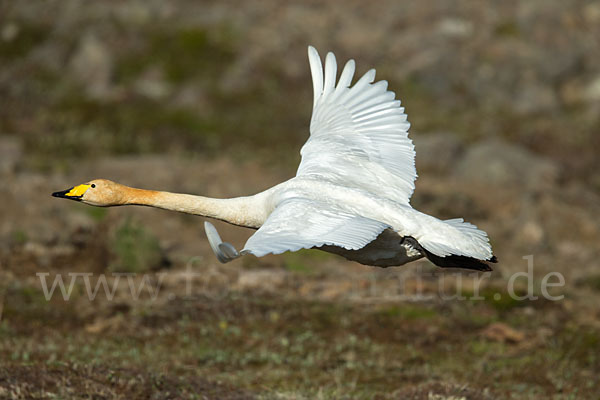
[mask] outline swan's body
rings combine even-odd
[[[374,83],[375,71],[370,69],[354,86],[350,87],[354,71],[354,60],[347,62],[336,86],[336,60],[331,52],[327,55],[324,73],[319,56],[314,48],[309,47],[309,59],[313,78],[314,98],[310,138],[301,150],[302,160],[295,177],[256,195],[229,199],[214,199],[198,196],[134,189],[106,180],[96,180],[53,195],[82,201],[90,205],[107,206],[132,204],[156,207],[219,219],[237,225],[258,229],[239,253],[231,244],[222,242],[214,226],[206,221],[205,226],[210,243],[220,261],[226,262],[245,254],[259,256],[316,247],[368,265],[385,266],[400,265],[426,256],[438,266],[490,270],[485,261],[495,262],[486,233],[460,219],[443,221],[415,210],[409,204],[416,177],[414,148],[408,134],[409,122],[393,92],[388,92],[386,81]]]

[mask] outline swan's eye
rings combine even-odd
[[[97,186],[94,184],[92,184],[91,187],[94,188]]]

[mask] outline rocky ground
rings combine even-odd
[[[244,398],[555,399],[594,398],[600,390],[596,378],[600,366],[600,178],[599,168],[600,68],[596,60],[600,46],[600,8],[595,1],[487,2],[436,1],[416,4],[382,0],[375,8],[360,2],[247,2],[61,1],[0,3],[0,294],[0,398]],[[423,260],[401,268],[368,268],[315,250],[261,258],[247,257],[223,266],[216,261],[205,239],[200,218],[141,208],[99,209],[50,197],[50,193],[101,176],[134,186],[223,197],[255,193],[294,175],[300,146],[306,140],[312,95],[305,45],[314,44],[322,53],[333,49],[340,59],[356,58],[358,73],[374,66],[407,107],[420,175],[412,202],[417,209],[442,218],[464,217],[488,232],[500,262],[488,276],[438,270]],[[538,300],[514,300],[509,294],[511,276],[527,270],[531,261],[531,292]],[[252,232],[218,223],[222,235],[239,247]],[[553,272],[564,276],[564,285],[542,292],[543,279]],[[522,276],[514,285],[519,296],[530,290]],[[58,276],[65,284],[47,296]],[[99,289],[91,300],[89,289]]]

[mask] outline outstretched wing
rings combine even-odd
[[[387,224],[344,211],[331,204],[317,201],[294,197],[281,202],[261,227],[248,240],[242,251],[238,252],[231,243],[223,242],[216,229],[210,222],[206,221],[204,226],[210,245],[220,262],[226,263],[246,254],[252,254],[259,257],[269,254],[279,254],[285,252],[324,246],[334,246],[347,250],[356,250],[361,249],[376,239],[380,233],[391,227]]]
[[[305,248],[319,247],[325,245],[335,246],[350,250],[356,250],[362,248],[377,238],[380,233],[390,227],[388,224],[346,212],[328,203],[300,198],[290,198],[280,203],[257,232],[249,238],[241,254],[250,253],[258,257],[271,253],[278,254],[288,251],[295,251]]]
[[[355,187],[401,203],[408,203],[414,189],[414,181],[417,177],[414,160],[415,155],[413,143],[408,137],[409,123],[399,100],[395,100],[395,94],[387,90],[387,81],[374,82],[375,76],[375,69],[369,70],[354,86],[350,87],[356,66],[353,60],[347,62],[336,86],[337,63],[333,53],[327,53],[324,72],[317,50],[309,46],[308,53],[314,89],[313,112],[310,127],[310,137],[301,150],[302,159],[296,176],[316,176],[347,187]]]
[[[296,251],[303,248],[309,248],[325,246],[335,246],[345,250],[359,250],[375,240],[385,229],[392,228],[387,224],[344,211],[331,204],[300,198],[291,198],[281,202],[271,214],[263,225],[248,240],[243,250],[239,252],[229,243],[222,241],[214,226],[210,222],[205,222],[205,229],[211,246],[220,262],[225,263],[246,254],[252,254],[259,257],[269,254],[278,254],[288,251]]]

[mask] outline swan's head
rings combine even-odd
[[[69,199],[95,206],[112,206],[124,204],[124,186],[106,179],[96,179],[66,190],[52,193],[52,196],[56,197]]]

